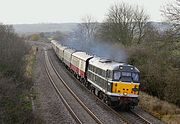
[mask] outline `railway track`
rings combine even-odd
[[[103,106],[104,105],[111,111],[115,114],[119,116],[122,120],[128,124],[137,124],[135,123],[140,124],[153,124],[145,118],[139,114],[132,110],[127,111],[117,110],[116,110],[112,108],[106,104],[100,99],[98,99],[101,103],[102,101]]]
[[[83,103],[75,94],[66,84],[64,80],[62,78],[58,73],[48,56],[47,54],[47,50],[45,50],[45,68],[50,81],[50,82],[54,88],[59,97],[62,101],[71,115],[77,123],[81,124],[84,123],[95,123],[102,124],[101,120],[96,117],[96,115],[91,112]],[[66,95],[66,97],[63,96]]]
[[[134,111],[131,110],[130,112],[139,118],[144,121],[144,123],[148,124],[152,124],[149,120],[145,119],[145,118]]]
[[[136,123],[141,124],[152,124],[152,123],[148,121],[148,120],[144,118],[140,115],[130,110],[131,111],[123,112],[118,112],[118,114],[119,114],[125,118],[126,118],[128,124],[132,124]]]
[[[139,114],[132,110],[127,111],[117,110],[116,110],[112,108],[106,104],[100,99],[99,98],[100,103],[101,101],[103,105],[104,105],[111,111],[115,114],[119,116],[122,120],[128,124],[137,124],[135,123],[140,124],[154,124],[152,123],[148,120]]]

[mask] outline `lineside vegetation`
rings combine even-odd
[[[29,123],[34,123],[36,119],[35,118],[32,112],[31,95],[30,88],[31,90],[32,84],[32,69],[33,65],[32,64],[35,59],[35,54],[31,51],[29,50],[31,49],[29,45],[25,42],[23,38],[19,37],[14,31],[13,27],[8,25],[5,25],[1,24],[0,27],[0,123],[12,124]]]

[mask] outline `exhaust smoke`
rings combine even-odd
[[[118,43],[106,41],[84,39],[79,37],[76,35],[70,35],[62,41],[59,41],[60,44],[64,45],[77,50],[86,52],[87,53],[91,55],[98,56],[102,58],[110,59],[119,62],[126,62],[127,58],[127,54],[125,53],[125,49]]]

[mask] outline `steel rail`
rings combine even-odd
[[[147,124],[152,124],[152,123],[139,114],[134,111],[130,110],[130,112],[142,120]]]
[[[54,88],[59,97],[62,101],[70,113],[73,118],[74,118],[77,123],[82,124],[84,123],[78,118],[78,117],[67,102],[63,96],[60,92],[55,84],[55,83],[52,78],[49,71],[47,63],[48,59],[47,61],[47,53],[45,50],[45,61],[46,65],[45,63],[45,69],[47,73],[48,77],[50,81],[50,83]]]

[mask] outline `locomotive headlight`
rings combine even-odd
[[[124,91],[123,95],[127,96],[127,93],[125,92]]]

